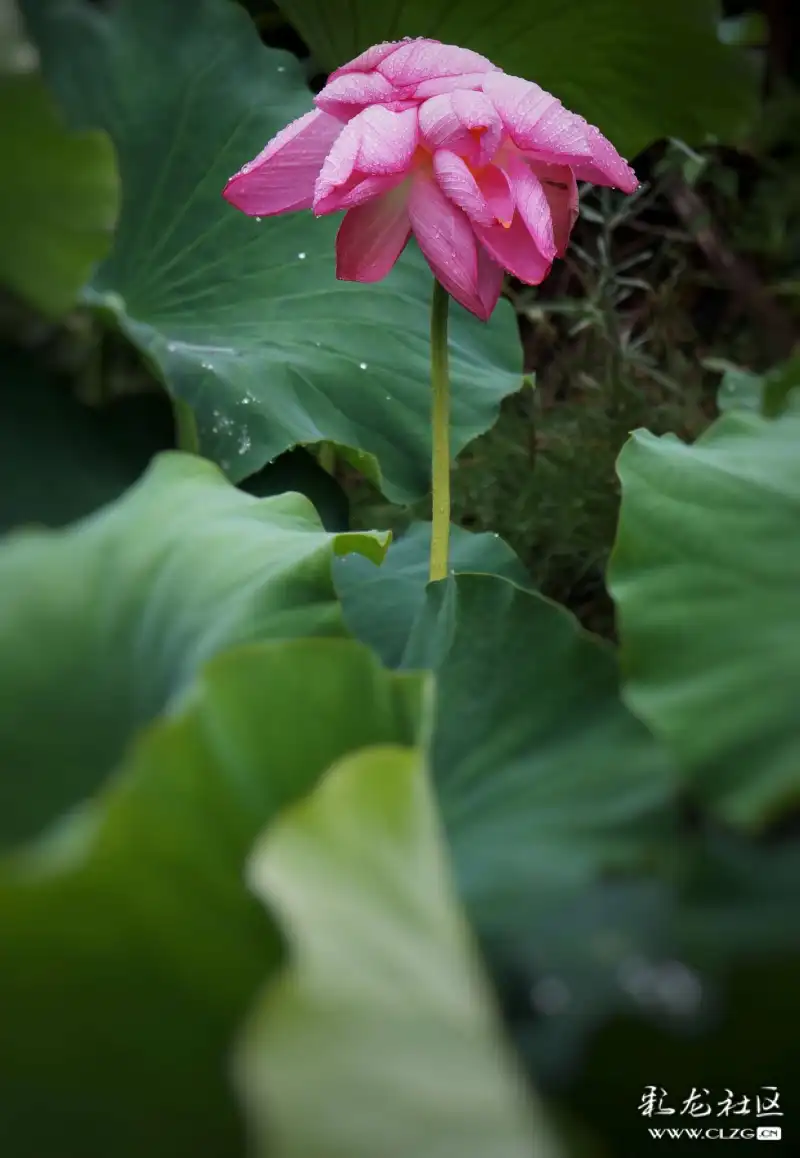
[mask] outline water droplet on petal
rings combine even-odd
[[[365,362],[361,362],[359,365],[361,370],[365,370],[368,368],[368,364]]]
[[[255,221],[260,223],[262,221],[262,217],[258,216],[256,216],[255,219]]]
[[[297,256],[299,260],[305,260],[307,256],[305,252],[299,252]]]

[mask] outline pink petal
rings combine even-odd
[[[480,89],[485,76],[485,72],[475,72],[443,77],[439,77],[424,81],[415,87],[413,94],[417,100],[424,100],[434,96],[459,90],[476,90]]]
[[[519,213],[517,212],[510,227],[505,228],[499,224],[487,229],[476,225],[475,230],[479,240],[496,263],[524,283],[535,285],[541,283],[550,271],[553,262],[543,256],[527,229]]]
[[[455,76],[467,73],[486,73],[497,68],[487,59],[474,51],[423,39],[401,43],[396,52],[386,57],[377,65],[378,71],[396,86],[416,85],[424,81],[445,76]]]
[[[590,151],[585,138],[584,122],[564,108],[560,101],[535,84],[521,78],[504,74],[492,74],[484,78],[483,90],[493,103],[513,141],[521,149],[554,154],[544,159],[567,162],[568,157],[589,159]]]
[[[488,254],[482,245],[478,243],[477,248],[478,274],[478,292],[484,313],[477,315],[484,320],[488,320],[496,306],[503,288],[504,276],[504,271]]]
[[[552,163],[571,165],[577,179],[619,188],[627,194],[636,190],[638,181],[633,171],[598,129],[567,109],[553,96],[531,82],[503,74],[490,74],[484,78],[483,90],[490,97],[514,143],[532,157]]]
[[[420,169],[413,178],[408,208],[412,229],[420,247],[434,274],[449,293],[466,308],[480,317],[484,317],[484,308],[478,289],[478,271],[475,234],[465,214],[448,200],[428,173]]]
[[[410,236],[411,228],[409,217],[409,186],[405,184],[368,203],[349,210],[342,221],[336,240],[336,275],[341,280],[356,281],[369,283],[379,281],[389,273],[402,252]]]
[[[354,175],[381,176],[403,172],[409,168],[418,143],[417,109],[396,113],[377,105],[365,109],[345,125],[324,163],[315,186],[314,205],[318,205],[336,189],[346,185]]]
[[[598,185],[616,188],[631,195],[639,186],[639,182],[634,171],[595,126],[585,123],[585,131],[591,154],[591,160],[587,162],[582,160],[572,166],[576,178],[581,181],[588,181]]]
[[[524,160],[518,156],[511,155],[504,161],[503,165],[519,215],[543,256],[551,262],[557,251],[549,202],[541,182]]]
[[[361,113],[345,125],[324,161],[316,181],[312,203],[316,206],[338,188],[347,186],[351,178],[358,179],[354,172],[359,152],[361,136],[360,122],[365,113]]]
[[[448,93],[430,98],[419,107],[419,128],[422,139],[429,149],[452,148],[453,144],[470,144],[469,134],[465,131],[453,106],[452,94]]]
[[[341,123],[324,112],[313,110],[287,126],[272,139],[262,152],[229,180],[223,191],[225,200],[250,216],[266,216],[309,208],[313,203],[314,185],[328,153],[343,130]]]
[[[367,202],[395,188],[407,179],[406,172],[384,176],[370,176],[363,179],[355,173],[348,182],[314,204],[314,214],[319,216],[350,209]]]
[[[553,233],[558,256],[563,256],[567,248],[571,232],[578,215],[578,194],[576,180],[571,167],[564,165],[553,165],[538,161],[533,161],[531,167],[540,180],[549,204],[553,226]]]
[[[328,82],[313,100],[317,107],[341,120],[348,120],[368,105],[388,103],[394,97],[394,89],[390,82],[376,72],[367,73],[353,72],[341,75]]]
[[[502,225],[506,227],[511,226],[515,211],[515,204],[507,176],[497,165],[490,165],[479,174],[477,181],[482,195],[494,218]]]
[[[444,148],[457,153],[475,165],[484,165],[491,161],[501,141],[503,134],[503,124],[491,103],[483,93],[458,91],[438,95],[427,100],[420,106],[419,115],[420,133],[425,144],[432,150]]]
[[[375,69],[378,65],[399,48],[405,42],[401,41],[381,42],[371,47],[351,61],[340,67],[330,75],[329,82],[343,75],[354,72],[368,72]]]
[[[472,135],[478,137],[478,146],[477,165],[482,166],[488,164],[494,156],[504,135],[504,125],[491,102],[482,92],[460,91],[452,93],[453,108],[461,123]]]
[[[471,220],[488,227],[495,223],[495,215],[489,207],[474,175],[464,160],[455,153],[442,149],[435,153],[433,159],[434,174],[441,190],[450,201],[464,211]]]
[[[361,127],[361,140],[357,162],[358,169],[365,173],[376,175],[398,172],[408,168],[416,150],[419,138],[418,127],[418,114],[416,108],[396,113],[375,105],[360,115]]]

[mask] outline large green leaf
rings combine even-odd
[[[245,1151],[228,1078],[228,1049],[243,1014],[279,957],[279,938],[243,881],[243,866],[253,840],[278,809],[307,791],[331,764],[349,752],[377,744],[413,745],[417,738],[421,688],[418,678],[389,675],[362,647],[342,639],[249,645],[212,659],[183,710],[150,726],[103,793],[41,847],[4,865],[0,880],[0,1133],[7,1158],[230,1158]],[[108,693],[97,683],[94,718],[100,727]],[[242,518],[233,522],[247,536]]]
[[[425,588],[425,571],[413,563],[414,547],[421,563],[428,544],[419,532],[397,546],[403,567],[389,567],[381,606],[381,568],[350,582],[348,564],[335,567],[347,623],[382,654],[407,666],[432,668],[436,672],[437,708],[431,746],[434,780],[460,891],[511,1015],[534,1027],[525,1048],[535,1060],[537,1076],[551,1078],[572,1064],[589,1028],[631,1001],[616,981],[619,957],[650,947],[660,935],[659,881],[640,881],[630,873],[665,862],[676,833],[673,775],[664,753],[622,703],[613,649],[583,632],[566,610],[500,576],[465,574]],[[472,558],[479,567],[503,562],[496,541],[474,537]],[[611,954],[586,955],[583,946],[593,938],[617,947]],[[404,639],[385,627],[398,603]],[[621,876],[617,885],[605,884],[608,873]],[[464,548],[457,536],[454,562]]]
[[[634,861],[674,819],[669,804],[672,788],[669,762],[646,730],[622,703],[613,649],[584,632],[569,613],[538,594],[519,587],[525,572],[509,548],[496,537],[455,532],[450,565],[457,571],[472,569],[496,574],[461,574],[447,582],[426,586],[429,525],[418,525],[389,549],[384,569],[349,559],[335,562],[335,580],[348,626],[391,666],[435,669],[438,689],[432,764],[444,820],[471,915],[483,931],[513,932],[522,911],[530,911],[532,889],[590,881],[600,865],[613,866]]]
[[[438,688],[433,758],[441,812],[455,859],[459,889],[483,944],[510,1029],[541,1089],[560,1095],[592,1131],[600,1130],[611,1154],[639,1154],[646,1145],[646,1124],[636,1110],[647,1081],[665,1082],[672,1097],[687,1097],[686,1074],[697,1057],[698,1080],[723,1090],[726,1083],[757,1091],[766,1058],[781,1082],[797,1063],[792,1029],[778,1011],[796,1007],[792,987],[798,949],[797,927],[790,914],[797,897],[798,868],[791,849],[761,850],[742,840],[723,840],[680,822],[671,799],[674,776],[648,734],[622,704],[613,651],[582,632],[563,610],[498,578],[461,574],[450,584],[432,585],[422,601],[424,535],[405,540],[405,561],[386,571],[386,602],[381,609],[380,569],[335,566],[347,618],[381,652],[435,668]],[[399,603],[406,637],[398,642],[386,629],[390,603]],[[408,607],[422,604],[415,624],[408,630]],[[419,559],[409,557],[417,537]]]
[[[391,544],[384,560],[378,566],[366,559],[351,556],[334,560],[334,581],[347,624],[353,634],[370,644],[388,667],[399,667],[410,640],[414,623],[425,602],[425,590],[428,579],[431,530],[431,523],[416,522],[398,539]],[[451,526],[449,567],[454,573],[473,572],[500,575],[524,586],[527,578],[524,566],[508,545],[495,534],[474,534],[457,526]]]
[[[660,438],[638,431],[620,456],[623,495],[619,532],[610,573],[610,586],[619,608],[627,698],[633,708],[676,751],[695,790],[731,823],[759,826],[800,800],[800,734],[796,692],[800,676],[800,554],[796,530],[800,513],[800,418],[791,414],[772,421],[752,413],[728,412],[692,447],[671,436]]]
[[[303,213],[260,222],[246,218],[222,201],[221,191],[230,174],[261,150],[273,133],[312,106],[299,63],[287,54],[263,48],[244,10],[227,0],[121,0],[107,13],[83,0],[26,0],[25,8],[40,47],[46,73],[74,123],[106,127],[117,149],[125,196],[115,249],[96,277],[86,300],[113,318],[145,353],[172,393],[195,408],[203,452],[218,461],[235,481],[247,476],[293,444],[326,440],[365,451],[377,458],[388,497],[403,501],[426,492],[429,476],[429,300],[433,278],[419,255],[411,249],[387,281],[378,286],[336,282],[333,243],[337,222]],[[521,352],[511,308],[505,302],[487,326],[454,307],[452,330],[454,392],[453,439],[455,451],[494,422],[500,399],[520,384]]]
[[[237,1067],[256,1131],[256,1154],[281,1158],[442,1158],[456,1154],[463,1158],[549,1158],[558,1152],[539,1108],[533,1113],[519,1074],[504,1045],[450,884],[422,757],[414,750],[382,747],[351,755],[330,771],[315,792],[280,818],[254,853],[249,875],[256,891],[278,917],[293,950],[292,966],[265,994],[249,1024]]]
[[[154,454],[173,445],[172,410],[164,395],[127,396],[98,411],[81,404],[69,392],[69,385],[46,374],[30,356],[0,345],[0,533],[30,523],[56,527],[88,514],[117,497],[140,476]]]
[[[626,155],[632,156],[656,139],[673,135],[699,144],[707,134],[734,135],[755,103],[757,77],[742,52],[722,45],[717,38],[718,0],[543,0],[398,0],[388,5],[369,0],[279,0],[279,4],[326,67],[342,64],[372,43],[409,36],[426,36],[476,49],[510,73],[530,78],[558,96],[569,107],[599,126]]]
[[[97,786],[115,765],[135,731],[176,700],[191,681],[202,661],[234,643],[258,639],[341,634],[343,629],[331,579],[332,554],[353,549],[380,556],[384,547],[370,535],[329,535],[306,499],[294,494],[259,500],[233,489],[213,464],[172,451],[161,456],[142,480],[117,503],[65,532],[21,532],[8,538],[0,549],[0,762],[0,830],[7,841],[26,837]]]
[[[421,667],[428,655],[437,675],[437,715],[432,747],[434,777],[462,891],[473,920],[486,936],[512,937],[548,890],[589,882],[601,871],[644,863],[673,825],[671,768],[661,749],[622,703],[613,649],[585,634],[568,612],[540,596],[495,576],[465,575],[428,588],[426,605],[415,628],[413,664]]]
[[[71,308],[96,263],[107,253],[118,209],[119,191],[114,151],[110,139],[102,132],[69,133],[61,122],[40,77],[35,73],[4,75],[0,71],[0,145],[4,174],[0,187],[0,280],[46,314],[57,315]]]

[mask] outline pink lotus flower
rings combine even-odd
[[[538,284],[548,275],[555,257],[564,254],[577,213],[577,180],[633,192],[638,184],[635,174],[600,132],[534,83],[506,74],[477,52],[424,39],[378,44],[333,73],[315,101],[316,108],[286,127],[227,183],[223,196],[248,216],[265,216],[312,208],[316,216],[346,210],[337,238],[337,278],[372,283],[387,276],[413,233],[435,276],[456,300],[483,320],[489,318],[500,296],[504,269],[526,284]]]

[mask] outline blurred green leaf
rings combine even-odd
[[[0,873],[0,1132],[8,1158],[225,1158],[244,1153],[244,1138],[229,1082],[228,1052],[241,1018],[280,957],[280,938],[243,881],[243,865],[254,839],[280,808],[307,792],[331,764],[351,751],[377,744],[413,745],[417,740],[422,688],[418,678],[386,674],[364,648],[345,640],[305,640],[237,648],[211,661],[181,709],[151,726],[134,746],[104,791],[47,840],[4,864]],[[93,720],[99,726],[109,698],[101,682],[96,685]],[[247,526],[242,518],[232,520],[241,535]]]
[[[20,14],[16,0],[0,0],[0,77],[12,74],[28,73],[37,67],[38,60],[37,53],[25,35]]]
[[[795,694],[800,676],[800,551],[796,531],[800,509],[800,417],[790,415],[772,421],[751,413],[732,411],[723,416],[691,447],[670,436],[659,438],[640,430],[624,449],[618,463],[623,493],[619,532],[608,580],[619,611],[627,702],[679,756],[687,782],[730,823],[751,827],[762,825],[800,800],[800,728]]]
[[[721,371],[723,375],[717,397],[719,411],[742,410],[762,413],[767,417],[776,417],[787,410],[797,410],[800,406],[800,355],[795,355],[783,363],[775,367],[765,374],[758,374],[721,359],[713,358],[704,360],[704,367]]]
[[[421,753],[384,746],[352,754],[331,770],[312,795],[279,819],[256,850],[248,872],[254,888],[277,917],[289,941],[293,964],[283,977],[267,989],[249,1023],[237,1070],[256,1133],[256,1153],[281,1158],[441,1158],[457,1154],[462,1158],[549,1158],[559,1153],[539,1106],[535,1110],[503,1041],[450,883]]]
[[[785,1118],[764,1123],[784,1123],[784,1144],[791,1145],[794,1130],[788,1098],[797,1068],[796,1024],[800,1011],[800,993],[795,982],[800,961],[800,931],[795,916],[800,889],[800,854],[796,847],[763,848],[739,838],[714,833],[702,838],[690,835],[676,843],[676,870],[673,881],[649,892],[648,935],[638,938],[621,924],[619,911],[603,911],[601,896],[586,897],[585,912],[593,921],[580,924],[574,908],[562,913],[562,928],[574,966],[593,959],[605,963],[610,992],[618,992],[618,1016],[608,1018],[585,1050],[565,1092],[570,1109],[604,1138],[612,1155],[649,1154],[647,1127],[673,1123],[692,1088],[707,1089],[714,1122],[727,1089],[750,1098],[750,1117],[738,1120],[754,1125],[756,1095],[768,1084],[777,1085]],[[646,1085],[666,1088],[666,1105],[676,1109],[676,1116],[647,1121],[638,1110]],[[530,1051],[542,1027],[530,1022],[514,1036],[524,1052]],[[578,980],[570,993],[574,1005],[590,996]],[[551,1032],[572,1010],[546,1018]]]
[[[743,410],[759,413],[762,405],[763,376],[722,359],[712,358],[704,361],[705,368],[723,373],[717,395],[717,405],[720,412],[731,410]]]
[[[484,0],[453,0],[445,4],[422,0],[404,0],[382,5],[370,0],[279,0],[279,4],[321,61],[330,69],[344,63],[370,44],[408,36],[425,36],[475,49],[508,72],[534,80],[602,130],[625,155],[632,156],[657,139],[674,136],[699,145],[709,134],[734,140],[755,108],[757,74],[741,51],[722,45],[717,34],[718,0],[671,0],[670,4],[634,0],[500,0],[489,6]]]
[[[0,186],[0,280],[45,314],[58,315],[71,308],[96,263],[107,253],[118,210],[119,192],[114,150],[108,137],[102,132],[69,133],[62,124],[40,77],[34,73],[4,75],[0,70],[0,153],[3,157],[4,176]]]
[[[305,498],[291,494],[259,501],[234,489],[211,463],[175,452],[160,456],[139,484],[115,504],[65,532],[18,532],[0,547],[0,763],[0,832],[8,842],[26,838],[96,788],[115,766],[138,729],[178,700],[204,661],[226,647],[249,640],[344,633],[330,574],[332,554],[356,549],[380,558],[384,544],[367,534],[330,535],[322,530],[317,514]]]
[[[31,356],[0,345],[0,533],[31,522],[56,528],[88,514],[116,498],[140,476],[154,454],[173,445],[172,410],[163,395],[126,396],[101,409],[85,407],[72,396],[66,383],[47,375]]]
[[[764,376],[762,412],[766,417],[777,417],[788,411],[795,413],[800,412],[800,353],[796,353],[784,363],[774,368]]]
[[[723,44],[746,48],[763,48],[769,44],[770,36],[770,30],[769,19],[766,13],[761,11],[749,11],[736,16],[727,17],[719,22],[719,37]]]
[[[220,463],[235,481],[245,478],[294,444],[330,441],[377,456],[386,495],[401,502],[426,493],[429,479],[429,302],[433,278],[419,254],[410,249],[388,280],[376,286],[335,281],[334,238],[338,221],[305,213],[260,222],[246,218],[224,202],[220,194],[230,174],[258,153],[278,130],[313,106],[299,63],[287,53],[264,49],[246,12],[228,0],[120,0],[108,13],[82,0],[25,0],[24,8],[39,46],[46,74],[73,123],[106,128],[117,150],[126,196],[113,254],[96,275],[86,300],[126,332],[175,395],[195,408],[202,452]],[[487,326],[455,307],[452,328],[452,364],[454,383],[453,452],[493,424],[501,398],[518,387],[521,377],[521,351],[512,308],[504,302]]]

